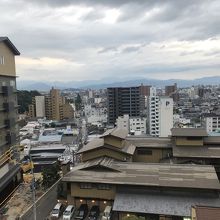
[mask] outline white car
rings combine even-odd
[[[74,214],[75,208],[73,205],[68,205],[64,212],[63,213],[63,220],[71,220]]]

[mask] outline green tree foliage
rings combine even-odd
[[[81,110],[82,102],[82,100],[78,92],[77,97],[75,100],[75,104],[76,108],[77,111]]]
[[[43,181],[42,182],[42,186],[44,186],[44,188],[48,188],[52,186],[60,177],[59,173],[59,169],[58,165],[55,166],[47,167],[42,170]]]
[[[28,111],[28,105],[32,104],[32,98],[36,96],[40,96],[41,95],[38,91],[34,90],[34,91],[33,91],[22,90],[18,91],[17,95],[18,99],[19,111],[20,114],[25,113],[23,112]]]

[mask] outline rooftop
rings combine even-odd
[[[117,193],[115,199],[113,209],[115,211],[131,212],[138,213],[147,213],[168,215],[179,216],[191,216],[191,206],[195,204],[206,205],[219,206],[220,200],[219,198],[207,197],[201,197],[178,195],[169,195],[161,193],[162,194],[144,193],[139,194],[137,193]],[[210,218],[214,213],[218,216],[220,216],[220,208],[212,208],[209,214],[207,207],[206,209],[198,211],[206,218],[198,218],[198,220],[216,220],[220,218]],[[204,212],[207,211],[207,213]]]
[[[81,149],[76,153],[78,154],[94,150],[100,148],[106,148],[125,153],[133,155],[136,147],[131,143],[127,141],[124,141],[122,144],[122,148],[112,146],[104,143],[104,138],[95,138],[88,143],[89,144],[84,145],[82,149]]]
[[[4,42],[10,49],[14,54],[15,55],[20,55],[20,53],[14,45],[9,39],[8,37],[0,37],[0,42]]]
[[[102,137],[109,136],[109,135],[123,139],[125,139],[128,134],[128,133],[127,129],[123,129],[119,128],[115,127],[117,128],[113,128],[106,131],[102,136]]]
[[[73,170],[69,173],[63,177],[63,181],[72,182],[79,182],[102,183],[113,184],[126,185],[149,186],[165,187],[186,188],[209,189],[216,189],[220,190],[220,185],[214,167],[210,166],[194,165],[160,164],[148,164],[144,163],[124,162],[118,162],[111,160],[106,165],[102,164],[107,168],[116,171],[101,172],[89,170],[89,166],[86,167],[87,170],[82,170],[85,169],[85,164],[81,164],[73,168]]]
[[[157,148],[171,148],[171,139],[169,138],[158,138],[147,136],[140,136],[142,137],[136,136],[129,136],[125,138],[131,143],[135,145],[136,147],[140,147]]]

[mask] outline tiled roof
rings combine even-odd
[[[122,162],[112,161],[108,165],[109,168],[113,170],[115,169],[121,171],[116,173],[114,172],[104,172],[81,170],[84,164],[74,167],[73,170],[63,177],[63,181],[74,182],[80,182],[103,183],[125,185],[150,186],[166,187],[187,188],[210,189],[216,189],[220,190],[220,185],[214,167],[210,166],[194,165],[188,165],[166,164],[152,164],[129,162]]]

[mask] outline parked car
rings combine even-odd
[[[110,206],[106,206],[101,220],[110,220],[111,219],[112,211],[112,207]]]
[[[63,220],[71,220],[74,214],[75,208],[73,205],[68,205],[64,212],[63,213]]]
[[[90,209],[89,218],[88,216],[89,220],[97,220],[99,216],[100,212],[99,206],[95,205],[96,206],[92,206],[92,208]]]
[[[57,203],[55,207],[53,209],[51,213],[51,218],[54,219],[58,219],[62,214],[64,210],[64,207],[62,203]]]
[[[76,219],[80,219],[81,220],[85,219],[88,213],[88,205],[86,204],[81,204],[78,210],[77,211],[75,218]]]

